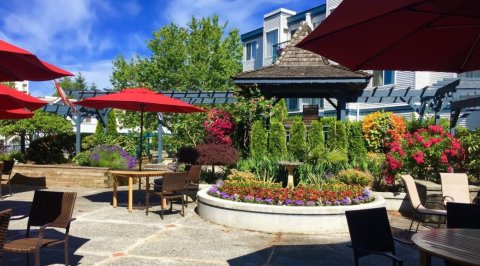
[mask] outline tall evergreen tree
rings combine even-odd
[[[290,130],[290,138],[288,144],[288,150],[291,155],[296,159],[300,161],[302,161],[305,159],[307,152],[305,133],[305,124],[302,120],[298,120],[293,123],[293,124]]]
[[[282,122],[287,118],[288,114],[286,103],[285,99],[280,99],[274,106],[272,109],[273,114],[272,115],[272,119]]]
[[[269,155],[274,158],[280,158],[284,157],[287,153],[286,140],[286,132],[284,127],[282,123],[277,121],[272,121],[271,124],[268,139]]]
[[[319,153],[323,152],[324,148],[325,148],[324,139],[323,123],[319,121],[312,121],[311,126],[309,130],[308,138],[309,150],[312,151],[314,150]]]
[[[266,128],[263,122],[259,120],[253,123],[251,134],[250,151],[250,156],[257,158],[265,156],[267,156],[267,140],[268,142]]]

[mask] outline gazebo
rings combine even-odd
[[[306,22],[302,22],[297,31],[296,31],[276,62],[272,65],[255,70],[241,73],[233,78],[235,84],[244,89],[257,87],[265,97],[278,99],[285,98],[324,98],[336,109],[337,119],[343,121],[346,117],[346,104],[349,102],[356,102],[368,84],[372,74],[360,71],[352,71],[342,66],[328,63],[328,60],[319,55],[303,49],[294,46],[307,36],[312,30]],[[335,103],[332,99],[336,99]]]

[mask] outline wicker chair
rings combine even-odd
[[[422,215],[433,215],[439,217],[437,227],[440,227],[441,222],[440,221],[440,217],[446,217],[447,211],[443,209],[433,209],[427,208],[421,203],[420,199],[416,185],[412,176],[408,175],[402,175],[401,177],[405,186],[411,205],[415,212],[410,225],[407,238],[409,238],[412,231],[413,224],[416,219],[417,225],[415,232],[417,232],[420,224],[422,221]],[[438,204],[443,208],[441,202],[426,202],[433,204]]]
[[[27,226],[26,237],[21,239],[14,240],[5,244],[4,248],[4,252],[17,253],[26,253],[29,263],[29,253],[35,253],[35,265],[40,266],[40,249],[63,244],[64,246],[65,265],[68,265],[68,243],[70,223],[74,220],[72,217],[77,193],[73,192],[62,192],[40,191],[35,191],[31,207]],[[43,237],[47,228],[57,228],[64,229],[65,233],[63,239],[48,239]],[[32,236],[31,226],[40,226],[37,237]]]
[[[373,208],[371,209],[357,210],[345,212],[351,239],[351,247],[353,248],[355,265],[359,266],[359,258],[368,255],[379,255],[388,257],[393,260],[393,265],[403,265],[403,261],[396,256],[394,242],[386,210],[385,208]]]
[[[11,187],[11,183],[10,181],[12,172],[15,162],[14,160],[6,160],[4,161],[3,162],[3,169],[1,172],[1,182],[6,181],[8,186],[10,195],[13,195]],[[7,175],[8,177],[6,180],[5,178],[4,180],[3,175]],[[1,197],[1,193],[0,195]]]
[[[192,199],[197,197],[193,197],[198,192],[199,188],[199,183],[201,172],[201,165],[192,165],[189,170],[188,173],[188,179],[186,193],[185,203],[188,208],[188,196],[192,196]]]
[[[156,188],[154,190],[150,190],[151,184],[147,184],[146,191],[146,215],[148,215],[150,202],[150,195],[158,196],[161,201],[166,200],[170,200],[170,211],[172,211],[173,206],[172,200],[176,199],[180,199],[182,206],[181,215],[184,216],[184,209],[185,205],[184,200],[186,187],[188,179],[188,172],[173,172],[164,174],[163,179],[162,185],[163,186],[159,187],[155,184],[152,185]],[[163,221],[163,210],[164,212],[163,204],[161,204],[161,209],[160,216]]]
[[[6,241],[7,231],[8,233],[8,227],[12,211],[11,209],[7,209],[0,212],[0,265],[2,264],[3,252],[4,245]]]

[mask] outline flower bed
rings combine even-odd
[[[241,184],[230,179],[225,182],[214,186],[208,190],[208,194],[212,196],[227,200],[250,203],[273,205],[298,206],[330,206],[353,205],[370,202],[373,198],[370,191],[359,186],[353,185],[349,185],[338,183],[329,183],[324,185],[321,190],[311,186],[299,186],[293,189],[289,188],[283,188],[277,183],[269,183],[256,182],[256,184],[250,185]]]
[[[266,232],[275,233],[319,234],[338,233],[344,233],[348,232],[348,228],[345,215],[345,211],[385,207],[385,201],[382,197],[377,195],[369,197],[372,201],[364,204],[332,206],[295,206],[262,204],[232,201],[212,196],[208,194],[209,189],[203,189],[197,193],[198,205],[198,212],[199,216],[206,220],[214,223],[236,228]]]

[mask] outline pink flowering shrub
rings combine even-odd
[[[232,144],[232,140],[229,135],[233,133],[235,129],[235,126],[231,117],[228,112],[218,109],[214,108],[209,111],[207,115],[206,120],[203,125],[206,132],[206,136],[205,141],[206,143],[225,144]]]
[[[439,172],[450,172],[454,167],[457,171],[462,167],[462,163],[465,157],[465,153],[459,140],[449,133],[444,132],[444,129],[440,126],[433,125],[426,128],[420,128],[412,134],[408,133],[404,134],[403,139],[392,142],[390,146],[390,150],[386,155],[385,183],[389,184],[393,184],[395,175],[400,172],[408,173],[417,178],[436,181],[439,177]]]

